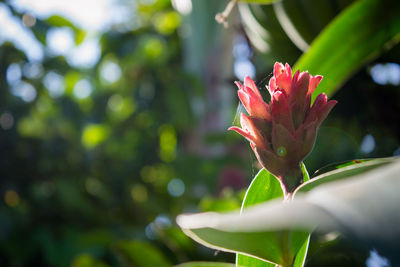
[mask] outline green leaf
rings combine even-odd
[[[248,247],[246,251],[253,256],[255,252],[261,257],[270,247],[262,247],[257,251],[254,243],[269,237],[266,233],[284,234],[290,229],[314,229],[318,226],[317,230],[320,234],[335,231],[339,231],[346,234],[360,244],[370,244],[378,250],[392,253],[400,249],[399,241],[400,231],[396,230],[400,222],[400,216],[398,211],[400,179],[397,178],[400,171],[400,158],[396,159],[390,164],[365,172],[359,173],[350,179],[324,185],[297,196],[293,201],[286,203],[276,200],[269,201],[244,210],[242,214],[236,213],[219,214],[215,213],[207,213],[191,215],[182,215],[178,217],[177,222],[186,232],[191,231],[196,235],[196,240],[213,247],[219,246],[223,243],[225,248],[237,247],[239,242]],[[295,246],[302,251],[304,247],[295,243],[288,246]],[[276,262],[284,266],[292,266],[292,264]],[[302,264],[300,259],[295,260],[296,264]],[[220,238],[223,233],[225,241]],[[368,162],[354,165],[355,166],[368,163]],[[398,257],[398,253],[391,255]],[[281,253],[278,248],[277,253]]]
[[[305,165],[302,161],[301,164],[301,168],[303,175],[303,183],[304,183],[310,180],[310,177]]]
[[[186,234],[196,241],[208,247],[219,250],[233,253],[237,252],[273,263],[280,264],[282,265],[284,256],[281,249],[287,245],[288,231],[269,231],[249,232],[245,230],[238,231],[234,231],[214,228],[209,226],[205,227],[198,226],[194,227],[186,227],[187,221],[184,223],[179,222],[181,227]],[[294,243],[289,245],[292,251],[297,251],[301,248],[302,244],[298,243]],[[206,213],[208,219],[212,221],[214,217],[218,213]],[[209,223],[202,219],[200,223]],[[287,257],[292,257],[292,255],[288,255]],[[193,225],[191,221],[189,225]],[[233,224],[232,227],[236,227]]]
[[[303,234],[305,233],[299,233],[301,234],[296,234],[298,235],[291,238],[293,239],[291,240],[296,239],[303,241],[303,243],[300,249],[297,253],[295,257],[295,260],[293,264],[293,267],[303,267],[307,255],[310,239],[311,233]],[[302,161],[301,164],[301,168],[303,175],[303,183],[304,183],[310,180],[310,177],[305,165]]]
[[[241,210],[252,205],[267,201],[278,198],[283,198],[283,192],[280,183],[277,178],[266,170],[262,168],[255,177],[249,187],[246,193],[245,197],[243,201]]]
[[[356,1],[356,2],[347,8],[332,21],[312,43],[308,51],[301,56],[295,66],[294,70],[307,70],[312,74],[319,74],[325,76],[313,95],[313,100],[321,92],[331,95],[354,73],[367,62],[372,60],[385,50],[390,48],[400,41],[400,1],[364,0]]]
[[[243,210],[243,208],[247,207],[264,202],[274,199],[283,198],[283,192],[280,184],[278,180],[270,173],[263,168],[256,176],[253,180],[251,184],[246,193],[246,195],[243,201],[242,206],[241,213]],[[295,266],[302,266],[305,259],[308,248],[309,238],[309,234],[306,239],[303,232],[299,235],[293,234],[290,237],[292,242],[299,240],[304,242],[300,250],[297,254],[295,258]],[[241,254],[237,254],[236,262],[238,266],[273,267],[276,265],[258,259]],[[304,182],[308,181],[310,178],[305,166],[303,162],[301,165],[304,179],[303,177]]]
[[[325,183],[348,178],[366,172],[378,167],[394,162],[397,159],[392,157],[390,158],[381,158],[370,160],[356,160],[348,162],[349,163],[339,164],[335,170],[327,172],[315,177],[309,181],[304,183],[300,187],[296,189],[295,194],[298,192],[305,192],[309,191],[319,185]]]
[[[298,255],[299,261],[303,262],[307,249],[309,233],[302,231],[276,231],[254,232],[240,231],[240,232],[210,227],[192,227],[186,228],[181,225],[185,233],[198,242],[206,246],[216,249],[231,252],[239,252],[236,263],[240,266],[273,266],[276,264],[291,265],[298,251],[302,252]],[[271,174],[263,168],[256,176],[249,187],[242,205],[242,209],[259,203],[281,198],[283,201],[283,193],[279,181]],[[212,219],[214,213],[208,213]],[[306,180],[309,174],[304,174]]]
[[[247,191],[244,199],[242,204],[241,211],[242,212],[244,208],[273,199],[279,198],[283,199],[283,192],[281,188],[280,182],[270,173],[266,169],[261,169],[255,177],[249,187]],[[253,257],[251,257],[241,254],[237,254],[236,261],[237,265],[240,266],[268,267],[274,267],[276,264],[266,262]]]
[[[235,264],[228,263],[214,262],[187,262],[189,263],[185,263],[174,266],[176,267],[235,267]]]
[[[310,240],[311,234],[309,234],[307,239],[304,242],[300,249],[297,253],[293,266],[294,267],[303,267],[304,265],[308,250],[308,248]]]

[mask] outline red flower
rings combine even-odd
[[[338,101],[327,101],[327,97],[324,93],[319,94],[311,107],[311,97],[315,89],[322,79],[320,75],[312,76],[307,72],[297,72],[292,76],[292,70],[288,64],[284,65],[277,62],[274,66],[274,76],[270,79],[268,87],[271,98],[269,105],[265,103],[257,87],[251,78],[245,76],[244,85],[236,81],[239,97],[249,115],[241,114],[240,121],[242,127],[230,127],[229,130],[234,130],[249,140],[252,148],[262,166],[276,176],[280,181],[286,193],[291,193],[302,181],[302,175],[300,164],[311,151],[314,145],[318,128]]]

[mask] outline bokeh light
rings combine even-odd
[[[183,195],[185,191],[185,185],[181,179],[175,178],[168,183],[168,192],[171,196],[175,197],[179,197]]]
[[[100,73],[101,77],[107,84],[111,84],[116,82],[121,78],[121,74],[122,74],[120,66],[116,63],[111,61],[107,61],[103,63],[100,69]]]
[[[160,143],[160,157],[163,161],[168,162],[169,162],[173,161],[176,157],[176,152],[177,138],[175,130],[171,125],[164,125],[159,128]]]
[[[109,134],[109,130],[105,125],[97,124],[89,124],[83,129],[82,136],[82,143],[85,147],[89,148],[93,148],[101,143],[105,141]]]
[[[71,50],[74,46],[74,33],[72,29],[68,27],[64,27],[60,28],[54,28],[50,29],[47,33],[47,40],[46,42],[48,47],[50,51],[53,55],[61,55],[66,56]]]
[[[55,72],[51,71],[45,75],[45,76],[43,80],[44,85],[48,91],[50,96],[54,98],[55,98],[59,97],[63,95],[65,90],[65,85],[64,78],[59,74]]]
[[[4,130],[8,130],[12,128],[14,124],[14,118],[10,112],[5,112],[1,114],[0,119],[0,125]]]
[[[81,79],[83,80],[79,80],[75,85],[73,91],[74,94],[78,99],[82,99],[86,98],[90,96],[93,90],[91,83],[86,79]]]
[[[41,63],[37,62],[27,62],[29,63],[25,63],[23,67],[23,75],[28,78],[31,79],[36,79],[40,77],[42,75],[43,71],[43,67]]]
[[[367,134],[363,139],[360,148],[363,153],[368,154],[372,152],[375,148],[376,145],[374,137],[370,134]]]
[[[143,185],[139,184],[135,184],[137,185],[132,186],[131,191],[131,196],[134,201],[140,203],[145,203],[147,200],[148,202],[148,193],[147,188]]]
[[[26,13],[25,13],[22,18],[23,24],[27,27],[33,27],[36,23],[36,19],[32,14]]]
[[[4,199],[5,203],[9,206],[11,207],[15,207],[19,204],[20,200],[20,198],[17,192],[13,190],[8,190],[5,192]]]
[[[36,99],[37,93],[35,87],[29,83],[22,81],[20,82],[11,88],[11,91],[13,95],[18,96],[24,101],[27,102],[31,102]]]
[[[70,65],[85,68],[90,68],[94,66],[99,60],[100,59],[101,49],[99,41],[97,38],[88,38],[90,39],[85,39],[82,44],[73,49],[67,58],[67,60]]]
[[[370,72],[371,75],[375,83],[382,85],[389,84],[396,86],[400,84],[400,65],[396,63],[386,63],[384,64],[377,64],[371,67]]]
[[[6,78],[9,85],[13,86],[17,84],[21,79],[22,75],[21,67],[17,63],[13,63],[8,66],[6,74]]]

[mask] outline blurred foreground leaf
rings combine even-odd
[[[274,266],[275,264],[292,265],[297,252],[301,251],[301,253],[296,261],[298,265],[294,266],[302,266],[305,255],[307,250],[309,233],[302,231],[287,231],[286,229],[282,231],[266,231],[254,233],[250,233],[246,230],[235,232],[223,229],[215,229],[212,227],[201,227],[186,228],[181,226],[185,233],[202,244],[212,248],[230,252],[239,252],[236,263],[240,266]],[[278,199],[283,200],[283,193],[279,182],[274,176],[263,168],[255,177],[246,194],[242,207],[242,209],[249,206],[274,199]],[[212,223],[212,213],[208,213],[211,225]],[[309,175],[305,172],[306,180]],[[197,222],[193,221],[194,225]]]
[[[179,225],[196,240],[213,248],[219,246],[223,248],[232,248],[232,244],[241,236],[241,243],[247,243],[247,251],[253,252],[255,249],[260,255],[271,248],[260,246],[256,249],[254,236],[262,237],[273,232],[277,233],[290,229],[311,230],[317,228],[317,232],[323,232],[340,231],[357,240],[361,240],[363,245],[370,244],[392,260],[393,266],[399,259],[397,251],[400,247],[398,240],[400,233],[398,226],[400,222],[400,215],[398,211],[400,179],[398,177],[400,170],[400,160],[396,159],[390,164],[354,176],[350,179],[329,183],[316,188],[303,195],[298,194],[292,202],[285,203],[275,200],[246,209],[241,215],[237,212],[224,214],[208,213],[193,215],[181,215],[177,220]]]
[[[400,41],[400,1],[362,0],[356,2],[346,9],[331,22],[314,41],[308,51],[301,56],[295,66],[295,70],[307,70],[312,74],[319,74],[325,76],[320,85],[316,90],[313,96],[314,98],[321,92],[331,95],[355,72],[367,62],[375,58],[383,51],[390,48]]]
[[[334,181],[348,178],[352,176],[364,173],[378,167],[394,162],[397,158],[381,158],[366,161],[365,160],[353,161],[349,162],[346,164],[341,164],[337,166],[337,170],[334,170],[320,175],[301,185],[295,192],[295,194],[298,192],[304,192],[309,191],[319,185],[325,183]],[[360,161],[365,161],[360,163],[356,163]]]

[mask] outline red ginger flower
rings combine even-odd
[[[286,195],[290,194],[301,184],[303,179],[300,164],[311,151],[314,145],[318,128],[338,101],[327,101],[327,96],[323,93],[319,94],[311,107],[311,97],[315,89],[322,79],[320,75],[312,76],[307,72],[297,72],[292,76],[292,71],[289,65],[276,62],[274,66],[274,76],[270,79],[268,87],[271,98],[269,105],[265,103],[257,87],[252,79],[246,75],[243,86],[240,82],[235,82],[239,89],[237,94],[249,115],[241,114],[240,121],[242,128],[230,126],[229,130],[234,130],[243,136],[248,140],[258,160],[262,166],[276,176],[280,181]]]

